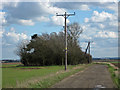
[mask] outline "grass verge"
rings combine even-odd
[[[120,89],[120,78],[119,74],[117,75],[116,76],[115,71],[117,71],[117,70],[113,68],[113,67],[108,64],[107,63],[108,67],[109,71],[110,71],[113,82],[116,84],[119,89]]]

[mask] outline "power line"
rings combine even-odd
[[[70,16],[71,16],[75,15],[75,11],[74,14],[67,14],[65,11],[65,14],[60,14],[58,15],[58,13],[56,13],[56,16],[62,16],[65,18],[65,28],[64,26],[65,32],[65,70],[67,70],[67,28],[66,19]]]

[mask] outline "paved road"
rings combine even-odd
[[[67,78],[66,78],[60,82],[54,85],[53,88],[113,88],[115,87],[110,76],[110,74],[108,70],[106,65],[102,65],[96,64],[97,65],[93,65],[89,67],[82,72],[80,72]]]

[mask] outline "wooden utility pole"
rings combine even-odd
[[[58,15],[58,13],[56,13],[56,16],[63,16],[65,19],[65,28],[64,26],[65,32],[65,70],[67,70],[67,25],[66,21],[69,16],[71,16],[75,15],[75,11],[74,14],[67,14],[65,11],[65,14]]]
[[[90,43],[94,42],[92,41],[87,41],[88,43],[87,47],[85,51],[85,55],[87,52],[88,49],[89,58],[88,61],[89,64],[90,58]]]

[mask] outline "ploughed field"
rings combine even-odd
[[[120,68],[120,60],[95,60],[92,62],[107,62],[111,63],[117,67]]]
[[[2,87],[5,88],[45,88],[49,87],[59,81],[75,73],[80,71],[81,70],[82,70],[92,64],[89,64],[85,65],[87,64],[73,65],[68,65],[67,71],[64,70],[64,66],[24,66],[20,63],[3,63],[2,66],[3,67],[0,66],[1,69],[2,68]]]
[[[119,68],[120,68],[120,62],[112,62],[112,64]]]

